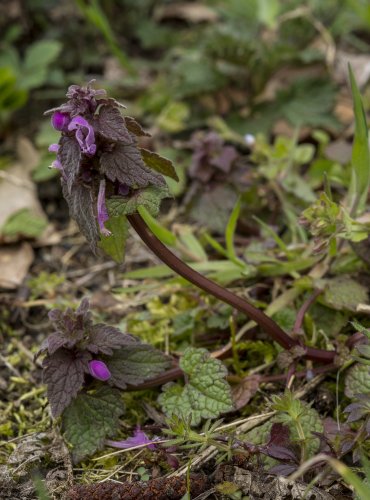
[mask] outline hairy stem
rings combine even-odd
[[[150,230],[143,219],[139,214],[132,214],[127,217],[130,223],[143,241],[151,250],[154,254],[179,275],[183,277],[194,285],[233,307],[246,315],[256,322],[268,335],[285,349],[289,350],[296,346],[300,346],[298,340],[292,338],[275,322],[261,311],[248,302],[227,289],[210,280],[191,268],[169,250]],[[306,350],[305,358],[326,363],[332,363],[336,354],[335,351],[322,350],[304,346]]]

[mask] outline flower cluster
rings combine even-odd
[[[138,147],[138,136],[148,135],[133,118],[122,116],[120,110],[123,106],[111,98],[106,98],[106,91],[92,89],[91,82],[85,87],[74,85],[70,86],[67,93],[68,102],[46,112],[52,114],[51,119],[52,126],[62,134],[58,144],[52,144],[48,150],[57,154],[52,166],[60,171],[64,197],[67,201],[71,214],[94,250],[101,235],[108,236],[112,233],[106,225],[110,218],[107,202],[108,197],[130,197],[136,190],[156,186],[165,186],[165,181],[161,173],[161,167],[157,161],[153,162],[153,156],[159,156]]]

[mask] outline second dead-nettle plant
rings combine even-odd
[[[242,312],[252,319],[274,340],[287,350],[300,346],[299,341],[289,336],[277,323],[247,301],[195,271],[170,251],[151,231],[140,214],[142,207],[154,217],[158,214],[161,200],[169,195],[164,175],[177,180],[177,174],[171,162],[155,153],[139,147],[138,137],[148,135],[134,118],[122,116],[120,110],[123,106],[114,99],[106,97],[106,91],[92,89],[91,81],[85,88],[73,84],[67,91],[68,101],[60,106],[49,111],[53,127],[62,133],[58,144],[52,144],[49,149],[56,153],[56,159],[52,166],[60,170],[64,197],[68,204],[71,215],[76,221],[94,251],[100,248],[117,261],[123,261],[128,222],[153,252],[174,271],[198,287]],[[326,363],[332,363],[336,353],[303,345],[303,357]],[[167,380],[179,375],[179,370],[174,370]]]

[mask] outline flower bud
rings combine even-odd
[[[54,128],[59,131],[66,131],[68,130],[68,126],[71,120],[71,119],[68,114],[63,113],[59,111],[57,111],[52,115],[51,119],[51,123]]]
[[[89,370],[91,375],[95,378],[102,381],[107,381],[111,376],[111,374],[107,366],[103,361],[97,360],[93,360],[89,362]]]

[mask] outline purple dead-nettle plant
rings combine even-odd
[[[171,364],[168,358],[150,346],[142,343],[136,338],[130,334],[122,333],[119,329],[102,323],[94,324],[87,299],[83,299],[76,312],[68,308],[65,312],[57,309],[53,310],[48,315],[55,329],[44,342],[36,356],[44,353],[43,366],[43,379],[47,386],[47,393],[53,417],[59,417],[81,391],[88,391],[99,383],[103,383],[109,386],[124,389],[130,384],[137,384],[160,373]]]
[[[95,252],[99,241],[112,235],[113,231],[118,231],[119,224],[114,225],[110,219],[121,217],[120,223],[121,229],[125,222],[122,218],[137,210],[136,197],[145,196],[144,190],[151,189],[149,196],[162,198],[167,195],[165,180],[162,173],[177,179],[176,173],[170,161],[139,147],[138,137],[148,135],[133,118],[121,116],[122,105],[112,98],[107,98],[105,90],[94,90],[90,83],[85,87],[74,85],[70,86],[67,95],[68,101],[60,106],[45,112],[51,115],[52,126],[62,134],[58,144],[52,144],[48,150],[56,153],[56,159],[51,166],[61,171],[63,194],[69,206],[70,213]],[[103,242],[101,247],[111,255],[108,245]],[[110,210],[108,200],[116,200]]]

